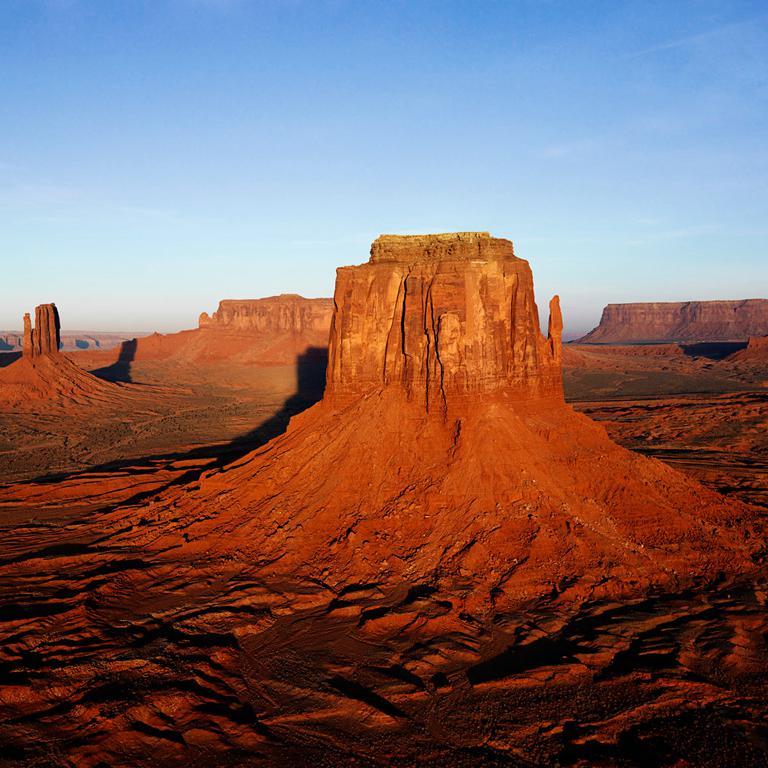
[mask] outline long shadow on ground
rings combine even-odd
[[[0,368],[6,367],[17,360],[22,356],[22,352],[16,351],[0,351]]]
[[[167,487],[193,482],[205,471],[221,467],[260,447],[285,432],[291,418],[322,399],[325,387],[325,373],[327,365],[327,349],[323,347],[310,347],[296,358],[297,385],[295,393],[288,397],[277,412],[251,430],[227,442],[202,446],[191,450],[122,459],[71,472],[53,473],[22,482],[25,484],[52,484],[81,475],[124,472],[137,476],[150,474],[170,464],[186,461],[199,461],[200,463],[177,476],[166,485],[121,501],[120,504],[139,501],[145,496],[154,495]]]
[[[110,365],[91,371],[91,374],[108,381],[117,382],[132,383],[131,369],[132,363],[135,357],[137,348],[137,339],[134,338],[121,343],[117,360]]]

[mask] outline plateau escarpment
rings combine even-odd
[[[308,299],[296,294],[283,294],[278,296],[259,299],[237,300],[221,300],[217,310],[210,316],[204,312],[199,317],[199,328],[216,328],[220,329],[303,334],[312,332],[327,333],[330,323],[333,307],[332,299]]]
[[[112,364],[127,361],[171,361],[177,364],[230,363],[272,366],[295,365],[298,357],[313,349],[324,350],[327,346],[333,304],[331,299],[309,299],[293,294],[258,299],[244,300],[222,300],[217,311],[210,316],[204,312],[200,315],[198,328],[170,334],[154,334],[124,342],[118,350],[102,354],[76,353],[77,359],[89,362],[91,366]]]
[[[749,337],[768,334],[768,299],[748,299],[735,301],[707,301],[610,304],[605,307],[599,325],[579,341],[583,343],[629,343],[679,341],[746,341]]]

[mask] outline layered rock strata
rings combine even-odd
[[[487,233],[462,233],[452,236],[382,236],[373,243],[369,264],[338,269],[334,302],[337,308],[331,329],[327,389],[331,399],[349,399],[378,387],[397,386],[410,398],[422,399],[427,406],[500,390],[515,398],[560,396],[562,391],[559,361],[562,325],[557,297],[553,298],[550,337],[546,340],[540,332],[529,263],[516,257],[510,241],[490,237]]]
[[[308,299],[295,294],[284,294],[278,296],[248,300],[221,300],[217,310],[210,316],[205,312],[201,313],[199,320],[199,327],[266,332],[290,332],[300,334],[309,331],[317,331],[328,332],[333,308],[332,300],[324,298],[316,299]]]
[[[668,303],[646,303],[610,304],[605,307],[599,325],[579,341],[589,343],[649,342],[680,341],[742,341],[750,337],[768,334],[768,299],[750,299],[734,301],[699,301]]]

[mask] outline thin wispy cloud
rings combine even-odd
[[[629,59],[641,57],[676,49],[690,47],[710,41],[714,38],[737,30],[746,28],[768,19],[768,13],[743,21],[730,23],[694,34],[656,44],[652,46],[625,54],[622,58]]]
[[[632,239],[627,241],[627,246],[641,246],[666,241],[696,238],[709,235],[720,230],[721,226],[718,224],[705,224],[663,231],[652,232],[638,238]]]
[[[7,211],[20,212],[35,220],[55,221],[74,220],[84,215],[90,215],[95,211],[129,219],[162,220],[168,222],[181,222],[182,218],[174,211],[118,201],[105,201],[99,195],[74,185],[53,182],[48,180],[22,180],[4,179],[0,177],[0,212]],[[4,165],[0,162],[0,172]]]

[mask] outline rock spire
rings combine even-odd
[[[35,309],[35,325],[32,329],[29,312],[24,314],[23,356],[29,359],[51,354],[59,354],[60,342],[60,323],[58,311],[54,303],[38,305]]]

